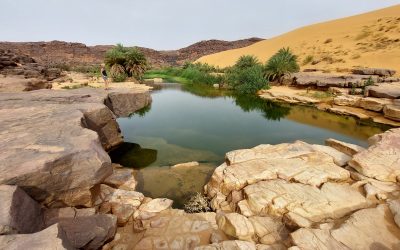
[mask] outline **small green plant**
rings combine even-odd
[[[306,59],[305,57],[302,63],[303,66],[308,64],[312,62],[314,59],[315,58],[311,55],[307,55],[309,56],[306,56]]]
[[[364,84],[362,88],[364,95],[366,94],[367,88],[369,86],[374,85],[375,82],[374,81],[372,78],[373,77],[369,77],[365,82],[364,80]]]
[[[285,75],[289,75],[292,73],[299,72],[300,68],[297,62],[297,56],[293,54],[290,48],[281,48],[276,54],[272,56],[266,64],[265,69],[265,75],[269,81],[277,81],[281,84]]]

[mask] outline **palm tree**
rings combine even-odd
[[[285,75],[289,75],[292,73],[298,72],[300,68],[297,62],[297,56],[292,53],[289,47],[287,48],[281,48],[276,54],[272,56],[266,64],[265,69],[265,75],[269,81],[273,81],[277,80],[281,84]]]
[[[249,68],[255,66],[260,65],[260,63],[258,59],[254,56],[250,55],[244,55],[239,58],[234,66],[237,69],[241,70],[247,68]]]
[[[124,65],[128,75],[133,76],[138,79],[141,79],[148,68],[148,65],[147,60],[143,53],[136,48],[131,48],[133,49],[129,49],[125,55],[126,60]]]

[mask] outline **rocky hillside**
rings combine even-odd
[[[57,68],[52,68],[37,62],[36,60],[29,56],[16,51],[0,49],[0,92],[9,91],[27,91],[53,87],[52,86],[51,82],[61,76],[61,70]]]
[[[93,64],[97,64],[102,62],[106,51],[112,47],[112,45],[107,45],[87,46],[81,43],[71,43],[60,41],[54,41],[50,42],[0,42],[0,49],[17,51],[29,55],[39,62],[51,65],[61,65],[65,64],[69,66],[73,66]],[[139,47],[146,55],[152,65],[156,67],[181,65],[186,61],[194,61],[203,56],[227,50],[245,47],[260,41],[263,39],[257,38],[251,38],[232,42],[217,40],[202,41],[178,50],[162,51]]]
[[[400,5],[391,7],[368,13],[318,24],[307,26],[255,44],[247,47],[235,50],[230,50],[203,57],[198,61],[222,67],[233,65],[240,56],[248,54],[255,55],[263,62],[267,60],[282,47],[290,47],[299,58],[302,65],[303,69],[312,68],[333,71],[351,69],[355,67],[384,68],[388,68],[400,71],[400,64],[398,58],[400,58]]]

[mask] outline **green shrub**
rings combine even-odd
[[[303,60],[302,65],[306,65],[310,63],[314,60],[314,57],[311,55],[309,55]]]
[[[126,48],[121,44],[117,44],[115,47],[107,51],[105,57],[105,64],[109,67],[111,71],[111,75],[114,81],[122,81],[129,77],[134,77],[137,79],[141,79],[148,68],[147,60],[144,54],[136,48]]]
[[[228,83],[231,87],[239,93],[244,94],[254,94],[261,89],[265,88],[269,88],[268,81],[264,78],[263,71],[263,67],[260,65],[251,66],[246,68],[241,69],[239,68],[235,68],[229,73],[227,77]]]
[[[265,69],[265,75],[269,81],[277,81],[280,83],[282,83],[284,76],[293,73],[298,72],[300,68],[297,62],[297,56],[293,54],[289,48],[281,48],[276,54],[272,56],[266,64]]]
[[[236,69],[240,70],[248,68],[255,66],[257,66],[261,65],[261,64],[258,59],[254,56],[250,55],[244,55],[239,58],[233,67]]]

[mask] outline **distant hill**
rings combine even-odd
[[[335,71],[336,70],[350,69],[357,66],[368,67],[379,67],[395,69],[400,73],[400,5],[396,5],[391,7],[359,15],[336,20],[307,26],[290,32],[243,48],[230,50],[202,57],[198,61],[222,67],[233,65],[240,56],[249,54],[257,56],[260,60],[264,62],[268,59],[282,47],[290,47],[299,57],[300,62],[309,62],[301,67],[306,68],[315,68]]]
[[[72,43],[60,41],[52,41],[50,42],[0,42],[0,49],[9,50],[14,50],[30,56],[39,62],[52,65],[59,64],[63,64],[71,66],[94,64],[102,63],[106,51],[113,47],[113,45],[107,45],[87,46],[81,43]],[[186,61],[194,61],[203,56],[221,51],[248,46],[263,40],[259,38],[251,38],[229,42],[231,41],[212,40],[202,41],[178,50],[162,51],[139,47],[146,55],[152,65],[156,67],[167,66],[174,66],[181,65]]]

